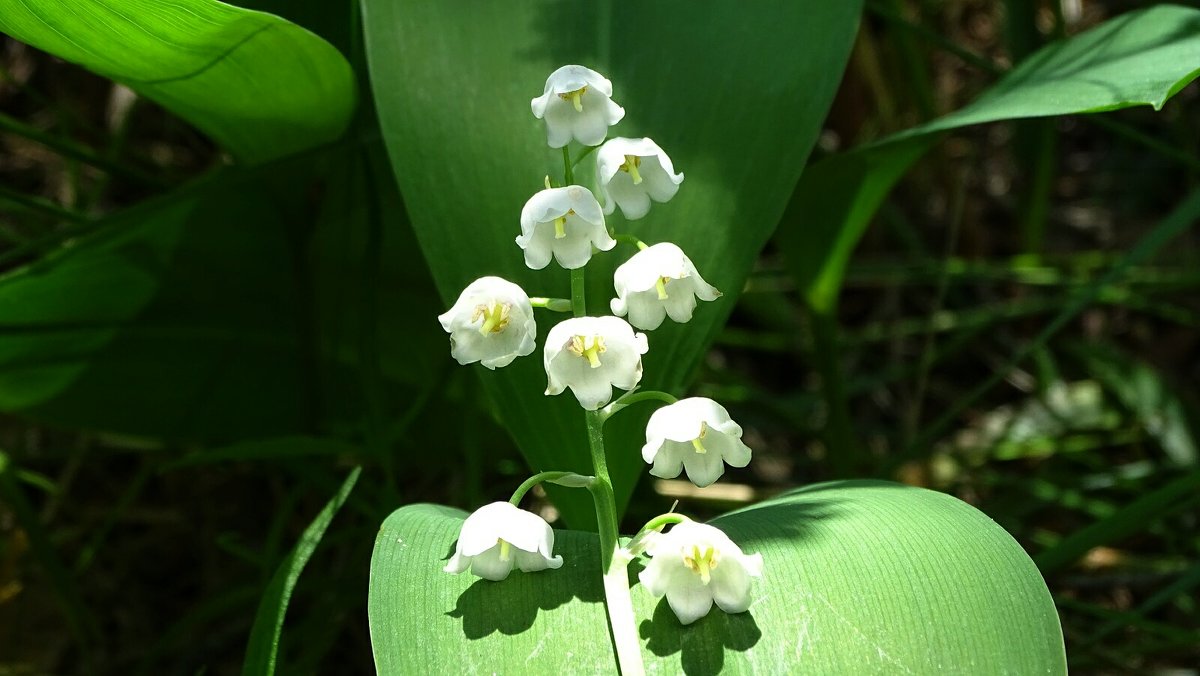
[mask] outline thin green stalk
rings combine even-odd
[[[539,297],[530,297],[531,306],[535,308],[541,308],[557,312],[572,312],[571,299]]]
[[[668,404],[672,404],[678,401],[676,397],[666,392],[651,390],[644,390],[627,394],[603,408],[600,412],[602,419],[606,420],[619,411],[633,404],[649,400],[655,400],[662,401]]]
[[[644,250],[650,247],[647,244],[635,236],[628,234],[618,234],[620,233],[611,235],[615,241],[628,244],[635,246],[640,250]]]
[[[92,150],[63,137],[47,133],[0,112],[0,130],[24,137],[48,148],[65,157],[77,160],[105,171],[142,184],[155,187],[164,187],[169,184],[162,179],[149,173],[120,164],[104,157]]]
[[[586,316],[587,312],[586,308],[585,275],[583,267],[571,270],[571,289],[572,293],[571,304],[571,309],[574,316],[579,317]]]
[[[568,146],[563,146],[562,150],[564,165],[564,185],[570,185],[574,184],[573,167],[570,157]]]
[[[92,219],[87,215],[61,206],[43,198],[29,195],[0,186],[0,201],[7,201],[25,209],[42,213],[53,218],[61,219],[73,223],[89,223]]]
[[[585,487],[590,488],[595,481],[594,477],[580,475],[574,472],[558,471],[549,471],[536,474],[525,481],[515,490],[509,500],[512,505],[519,505],[525,494],[536,485],[543,482],[549,482],[568,487]]]
[[[608,469],[603,437],[603,418],[598,411],[587,411],[586,418],[589,445],[595,477],[590,489],[593,496],[599,532],[602,570],[608,616],[621,673],[627,676],[644,674],[644,670],[629,586],[626,558],[615,556],[620,547],[615,498]]]

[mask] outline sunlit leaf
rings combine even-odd
[[[15,38],[125,84],[198,127],[240,159],[253,163],[280,157],[336,139],[346,127],[355,104],[355,83],[349,64],[336,49],[309,31],[272,15],[238,8],[213,0],[178,0],[168,3],[139,0],[74,0],[67,2],[0,0],[0,30]]]
[[[765,576],[755,583],[756,600],[747,613],[727,616],[716,609],[693,625],[682,627],[666,604],[635,585],[633,595],[648,673],[973,673],[1065,673],[1065,655],[1056,610],[1040,574],[1020,546],[984,514],[945,494],[883,482],[844,482],[808,487],[713,520],[746,551],[763,554]],[[602,599],[596,535],[560,530],[555,546],[566,562],[560,570],[531,574],[516,572],[500,583],[442,573],[465,514],[439,505],[413,505],[399,509],[381,527],[373,557],[368,608],[377,669],[381,675],[420,673],[446,663],[465,673],[609,673],[614,667]]]
[[[740,2],[707,3],[701,12],[689,2],[551,4],[511,1],[472,5],[469,21],[455,4],[365,0],[364,19],[372,86],[388,148],[408,211],[446,306],[475,278],[494,273],[518,283],[533,295],[568,296],[568,274],[554,265],[540,273],[528,270],[516,245],[521,207],[548,176],[563,179],[561,153],[547,147],[543,124],[532,116],[529,101],[541,95],[546,77],[562,64],[579,63],[599,70],[614,82],[614,98],[628,114],[609,136],[653,137],[687,177],[676,197],[633,224],[613,215],[610,224],[650,242],[669,240],[680,245],[710,282],[726,293],[723,299],[699,308],[690,324],[655,330],[645,362],[644,387],[682,391],[712,337],[732,309],[751,266],[778,221],[832,99],[856,28],[860,3],[807,0],[746,10]],[[545,376],[537,354],[495,373],[481,373],[501,417],[534,469],[590,470],[581,413],[570,395],[544,398]],[[610,466],[622,505],[642,469],[637,438],[649,410],[634,410],[609,425]],[[590,313],[609,314],[613,268],[634,252],[624,245],[614,252],[595,257],[587,269]],[[587,499],[560,490],[554,497],[569,523],[586,525],[594,519]],[[556,318],[543,316],[538,329],[543,337]],[[583,162],[579,180],[589,183],[590,162]]]

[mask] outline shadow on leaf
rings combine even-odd
[[[585,603],[602,603],[604,596],[595,534],[559,531],[555,552],[563,555],[564,564],[560,569],[527,573],[515,570],[503,581],[492,581],[478,578],[459,595],[455,608],[445,614],[461,620],[463,633],[470,640],[482,639],[492,634],[515,635],[533,628],[540,611],[554,610],[576,598]],[[445,559],[449,559],[454,550],[452,545]]]
[[[688,626],[681,625],[664,597],[657,605],[652,619],[641,623],[639,630],[642,639],[647,641],[647,647],[655,656],[666,657],[680,652],[681,670],[689,676],[697,676],[720,673],[724,667],[726,651],[744,652],[755,646],[763,635],[750,612],[727,614],[715,606],[708,615]]]

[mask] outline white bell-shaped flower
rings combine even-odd
[[[642,449],[643,460],[653,465],[649,473],[660,478],[675,478],[685,469],[689,479],[699,487],[711,486],[724,472],[726,463],[734,467],[745,467],[751,459],[751,450],[741,440],[743,430],[729,415],[726,409],[711,399],[701,397],[685,398],[660,408],[651,415],[646,427],[646,442]]]
[[[478,279],[465,288],[452,308],[438,317],[443,329],[450,334],[452,356],[461,364],[466,365],[477,361],[489,369],[506,366],[519,356],[525,356],[534,352],[537,327],[529,297],[520,287],[499,277],[490,276]]]
[[[649,552],[653,559],[638,576],[647,591],[656,596],[666,595],[668,603],[682,624],[691,624],[708,613],[714,602],[726,613],[745,612],[751,604],[751,577],[761,577],[763,562],[760,554],[746,555],[724,532],[712,526],[688,521],[674,525],[666,534],[653,540]]]
[[[597,174],[601,193],[604,198],[604,214],[611,214],[616,206],[620,207],[625,218],[631,220],[640,219],[648,213],[652,200],[661,203],[668,201],[675,195],[684,178],[683,173],[675,174],[672,162],[662,148],[649,138],[634,139],[617,137],[608,141],[596,152]]]
[[[649,351],[645,334],[636,332],[624,319],[611,317],[582,317],[567,319],[553,327],[548,334],[544,350],[544,364],[548,378],[547,395],[557,395],[569,387],[585,410],[597,410],[611,400],[613,386],[626,390],[634,389],[642,377],[642,355]]]
[[[612,83],[598,72],[579,65],[568,65],[555,70],[546,81],[543,95],[531,100],[532,112],[536,118],[545,120],[549,147],[560,148],[566,146],[573,138],[585,146],[596,146],[605,140],[608,128],[621,120],[625,114],[624,109],[612,101]]]
[[[504,580],[515,566],[526,572],[560,568],[563,563],[562,556],[552,556],[555,535],[547,522],[540,517],[506,502],[495,502],[476,509],[463,523],[454,554],[443,570],[448,573],[459,574],[469,569],[476,576],[495,581]]]
[[[617,244],[606,229],[604,217],[598,202],[589,189],[577,185],[545,189],[532,196],[522,209],[521,218],[522,234],[516,238],[516,243],[523,249],[527,266],[536,270],[546,267],[552,256],[565,269],[581,268],[590,260],[593,246],[600,251],[609,251]]]
[[[615,270],[614,283],[617,297],[610,301],[611,311],[618,316],[627,316],[631,324],[643,330],[658,329],[666,315],[681,323],[689,321],[699,298],[708,302],[723,295],[701,277],[691,261],[676,244],[665,242],[656,244],[638,252]]]

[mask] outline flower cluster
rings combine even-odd
[[[615,270],[609,316],[584,316],[582,289],[573,277],[573,300],[530,297],[520,286],[496,276],[473,281],[439,320],[450,336],[452,357],[464,365],[478,362],[488,369],[501,368],[536,350],[535,307],[558,310],[574,307],[576,316],[557,323],[549,330],[542,349],[548,396],[570,391],[583,409],[602,421],[629,403],[613,400],[613,387],[630,393],[639,387],[649,340],[644,332],[659,328],[667,318],[680,324],[690,321],[699,301],[716,301],[722,293],[705,281],[689,257],[673,242],[646,244],[629,235],[618,235],[607,220],[618,208],[626,221],[645,218],[654,203],[666,203],[676,195],[684,179],[664,150],[650,138],[607,138],[609,128],[623,119],[625,110],[612,100],[613,84],[601,74],[579,65],[567,65],[551,73],[540,96],[531,100],[533,116],[544,121],[549,147],[564,149],[564,181],[556,187],[547,176],[544,188],[530,197],[519,214],[520,233],[515,240],[530,270],[543,270],[553,261],[566,270],[583,269],[597,252],[611,252],[619,241],[634,243],[639,249]],[[640,576],[646,591],[665,598],[682,623],[688,624],[707,614],[714,603],[727,613],[743,612],[750,606],[750,579],[761,575],[761,556],[747,555],[719,529],[667,514],[667,521],[645,528],[634,541],[645,544],[632,553],[652,557]],[[746,467],[752,452],[742,441],[742,429],[716,401],[699,397],[677,400],[665,393],[653,393],[671,403],[654,412],[647,424],[642,456],[654,476],[671,479],[683,473],[700,488],[714,483],[728,466]],[[511,500],[481,507],[464,521],[455,552],[444,571],[502,581],[516,567],[528,572],[559,568],[563,558],[553,555],[553,531],[541,517],[515,507],[528,483],[540,481],[538,474],[520,488]],[[568,148],[573,140],[589,148],[578,157],[594,152],[596,191],[575,183]],[[675,524],[666,534],[660,532],[667,523]]]

